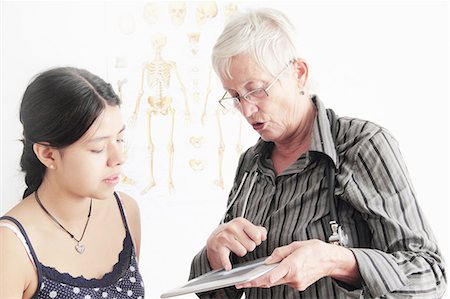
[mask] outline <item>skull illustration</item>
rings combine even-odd
[[[173,2],[169,2],[169,13],[171,20],[173,24],[178,26],[182,24],[183,24],[187,11],[186,2],[182,1],[177,1]]]
[[[196,10],[196,18],[197,24],[201,25],[205,24],[208,20],[213,18],[216,16],[218,12],[218,8],[216,2],[212,1],[206,1],[204,2],[199,2],[199,3]]]

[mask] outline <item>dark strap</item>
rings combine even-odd
[[[336,168],[334,163],[330,157],[327,172],[328,190],[329,194],[328,195],[330,207],[330,212],[331,220],[338,222],[337,215],[336,205],[334,195],[335,186],[335,182]],[[326,109],[327,115],[330,123],[330,127],[333,140],[335,147],[336,145],[336,130],[337,119],[336,115],[332,109]]]
[[[42,272],[41,265],[37,257],[30,240],[29,239],[27,235],[25,230],[19,221],[14,218],[10,216],[2,216],[4,217],[0,217],[0,220],[7,220],[13,222],[19,229],[25,239],[26,242],[32,256],[35,265],[37,270],[38,278],[38,282],[37,286],[36,291],[32,297],[33,299],[38,294],[42,281]]]
[[[131,236],[131,232],[129,230],[127,222],[125,213],[119,196],[115,191],[114,194],[114,195],[116,199],[117,203],[118,204],[124,226],[126,230],[126,232],[130,234]]]

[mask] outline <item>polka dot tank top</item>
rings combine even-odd
[[[139,271],[133,244],[126,220],[124,211],[117,193],[114,193],[116,199],[119,207],[126,232],[126,236],[123,242],[123,248],[119,255],[119,260],[113,267],[112,271],[106,274],[100,279],[87,279],[83,277],[74,277],[67,273],[60,273],[56,269],[44,265],[40,263],[35,253],[28,237],[22,225],[14,218],[6,216],[0,218],[11,221],[18,227],[26,242],[27,250],[31,256],[37,269],[38,277],[38,288],[33,297],[38,299],[59,298],[105,299],[103,298],[116,299],[129,299],[133,298],[138,299],[144,298],[144,286],[142,278]]]

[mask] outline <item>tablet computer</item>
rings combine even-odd
[[[275,268],[279,264],[277,263],[268,265],[264,264],[266,257],[255,260],[236,265],[235,264],[233,269],[226,271],[223,268],[206,273],[189,281],[185,284],[172,290],[166,292],[161,295],[161,298],[167,298],[190,293],[198,293],[212,290],[232,286],[241,283],[251,281]]]

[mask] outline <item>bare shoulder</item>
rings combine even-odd
[[[34,199],[31,195],[21,200],[4,215],[6,216],[10,216],[16,219],[24,225],[24,221],[26,221],[30,220],[35,213],[37,205]]]
[[[3,288],[0,288],[0,298],[4,298],[11,297],[18,298],[23,296],[27,297],[27,293],[33,293],[36,287],[37,281],[36,272],[34,266],[27,253],[25,246],[19,238],[20,237],[11,228],[19,230],[12,222],[3,220],[0,222],[4,225],[0,225],[0,252],[3,254],[0,254],[0,285],[7,287]]]
[[[141,235],[141,231],[140,212],[139,207],[135,199],[127,194],[122,192],[118,192],[119,197],[126,213],[127,222],[130,229],[130,231],[136,251],[137,257],[139,258],[140,251]]]
[[[138,215],[139,215],[139,207],[137,202],[134,198],[127,194],[119,191],[118,194],[122,204],[126,212],[128,217],[132,217]]]
[[[3,262],[9,263],[13,260],[14,262],[18,262],[19,264],[23,264],[23,261],[29,261],[28,255],[26,251],[25,247],[21,240],[22,234],[16,235],[15,231],[20,232],[17,226],[13,223],[5,220],[0,220],[0,240],[3,240],[0,244],[0,252],[5,253],[1,255],[2,259],[1,265],[4,266]],[[15,254],[8,255],[8,253],[13,253]]]

